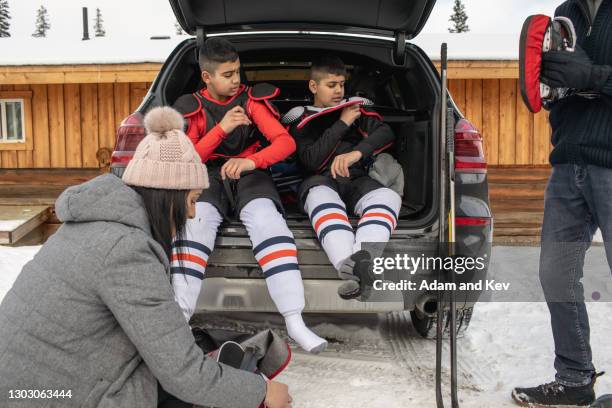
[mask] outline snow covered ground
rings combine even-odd
[[[316,331],[330,340],[330,348],[320,356],[313,356],[297,351],[289,368],[277,379],[288,383],[297,408],[364,407],[377,408],[434,407],[434,369],[435,343],[419,337],[404,314],[395,313],[387,315],[349,316],[309,316],[309,321]],[[553,377],[553,345],[547,308],[544,303],[479,303],[476,308],[473,320],[467,335],[459,341],[459,393],[463,407],[514,407],[509,397],[512,386],[538,384]],[[612,392],[612,303],[588,303],[591,325],[591,337],[595,365],[598,370],[607,370],[609,374],[601,378],[596,389],[598,395]],[[0,246],[0,300],[9,289],[24,264],[33,257],[40,247],[9,248]],[[209,324],[221,328],[223,324],[262,327],[262,317],[247,321],[248,315],[240,315],[230,320],[225,316],[211,316]],[[537,265],[537,249],[494,247],[492,257],[514,251],[531,269]],[[588,251],[585,270],[605,267],[604,248],[595,246]],[[275,326],[279,325],[279,319],[274,316],[263,316]]]

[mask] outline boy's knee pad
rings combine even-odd
[[[186,234],[191,237],[198,237],[203,233],[212,230],[216,231],[223,219],[219,211],[212,204],[205,202],[197,202],[196,207],[195,218],[187,220],[186,229]]]
[[[308,192],[306,199],[305,209],[309,212],[315,209],[309,207],[315,206],[321,203],[339,203],[343,206],[343,203],[339,195],[336,191],[331,188],[327,186],[320,185],[311,188]]]
[[[273,201],[267,198],[258,198],[251,201],[244,206],[240,213],[240,219],[250,233],[269,235],[271,234],[276,235],[281,234],[286,235],[287,226],[285,220]]]
[[[280,214],[275,204],[271,199],[267,198],[257,198],[248,202],[242,209],[240,213],[240,218],[249,217],[259,217],[263,214],[270,215]]]
[[[566,96],[568,89],[564,88],[551,88],[540,81],[542,58],[543,53],[554,50],[561,50],[574,51],[577,39],[573,23],[567,17],[557,17],[553,19],[544,15],[534,15],[527,18],[523,26],[520,39],[519,62],[519,80],[522,98],[530,111],[536,113],[541,110],[543,103],[552,102]]]
[[[219,226],[223,220],[220,212],[212,204],[206,203],[196,203],[196,211],[195,218],[188,220],[185,229],[184,239],[191,241],[202,242],[206,241],[208,245],[213,245]]]
[[[357,203],[355,209],[356,214],[360,214],[372,205],[385,205],[391,208],[395,216],[398,216],[398,213],[401,208],[402,200],[401,196],[391,189],[386,187],[381,187],[381,188],[371,191],[362,197]]]

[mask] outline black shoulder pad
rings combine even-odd
[[[273,85],[268,83],[259,83],[251,87],[250,86],[248,93],[250,98],[257,101],[265,100],[273,98],[280,94],[280,89]]]
[[[175,109],[185,117],[189,117],[195,114],[200,111],[202,107],[199,99],[192,94],[183,95],[176,100],[173,106],[174,110]]]
[[[378,120],[383,121],[383,117],[376,111],[370,107],[366,106],[362,106],[360,109],[362,116],[368,117],[372,117]]]

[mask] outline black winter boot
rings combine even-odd
[[[573,387],[563,385],[556,381],[530,388],[515,388],[512,392],[512,397],[520,406],[531,407],[565,407],[588,406],[595,401],[594,385],[598,377],[604,374],[604,372],[594,374],[590,383],[586,385]]]

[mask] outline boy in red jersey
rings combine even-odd
[[[279,94],[279,89],[267,84],[261,84],[251,88],[241,84],[239,55],[229,41],[211,37],[200,50],[199,63],[206,88],[179,98],[173,106],[187,119],[187,133],[209,171],[210,187],[203,192],[196,206],[196,217],[187,224],[185,239],[176,242],[172,262],[172,280],[177,299],[187,319],[193,314],[203,281],[208,258],[213,249],[218,228],[223,219],[229,217],[231,212],[238,216],[246,228],[252,243],[254,255],[262,269],[270,295],[286,323],[288,335],[306,351],[318,353],[326,347],[327,342],[308,329],[303,321],[301,313],[304,307],[304,290],[297,259],[297,251],[294,239],[282,215],[283,209],[280,198],[268,168],[292,154],[296,147],[294,140],[280,123],[278,113],[268,100]]]

